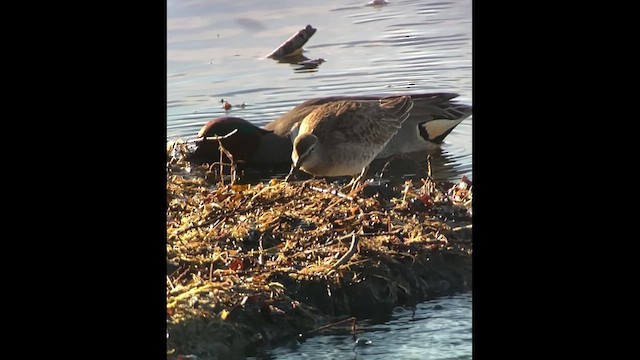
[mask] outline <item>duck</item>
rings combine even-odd
[[[222,140],[222,144],[233,156],[235,161],[248,165],[283,165],[292,163],[293,144],[299,132],[302,120],[317,108],[327,104],[345,101],[376,101],[393,96],[410,96],[413,106],[406,119],[398,130],[378,153],[374,159],[384,159],[395,155],[428,151],[440,146],[453,129],[472,114],[472,106],[460,103],[455,100],[459,95],[452,92],[431,93],[341,96],[332,96],[313,98],[303,102],[281,116],[261,128],[248,121],[239,117],[225,116],[213,119],[204,124],[198,133],[198,138],[225,135],[237,128],[237,133]],[[219,161],[220,155],[217,140],[200,140],[195,142],[197,148],[187,157],[192,163],[210,163]]]

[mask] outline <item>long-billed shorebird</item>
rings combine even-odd
[[[357,182],[356,175],[360,173],[359,179],[363,176],[368,166],[399,130],[408,117],[413,106],[413,102],[410,96],[399,96],[373,100],[344,100],[326,103],[314,109],[301,121],[295,134],[291,156],[293,165],[285,180],[289,179],[298,168],[314,176],[354,176],[353,183]]]

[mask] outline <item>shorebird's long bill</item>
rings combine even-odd
[[[292,164],[290,172],[288,174],[283,181],[288,182],[290,177],[293,175],[296,170],[298,170],[298,166]]]

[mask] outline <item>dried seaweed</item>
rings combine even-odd
[[[340,187],[323,179],[289,183],[274,178],[267,183],[238,184],[233,162],[194,166],[186,161],[185,143],[175,142],[168,152],[167,175],[167,260],[172,269],[167,275],[167,311],[169,355],[184,354],[223,358],[226,354],[257,345],[308,334],[339,317],[364,314],[401,304],[414,303],[427,298],[470,288],[472,185],[465,177],[459,184],[435,184],[430,176],[417,182],[408,181],[390,198],[376,194],[366,197],[360,188],[346,195],[339,192]]]

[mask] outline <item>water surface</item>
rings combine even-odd
[[[371,340],[369,345],[356,347],[352,336],[346,333],[313,337],[301,343],[293,342],[289,345],[270,350],[253,358],[263,360],[314,359],[356,359],[379,360],[397,359],[434,360],[467,360],[472,358],[472,297],[470,293],[428,301],[417,305],[415,313],[410,310],[398,308],[387,322],[376,324],[359,324],[357,338]]]
[[[322,96],[364,94],[391,94],[446,91],[460,94],[459,101],[472,105],[471,0],[396,0],[384,6],[367,6],[363,0],[306,2],[290,0],[253,1],[167,0],[167,130],[168,140],[193,137],[204,123],[213,118],[227,114],[241,117],[261,126],[278,117],[306,99]],[[463,173],[472,179],[471,138],[472,118],[468,118],[453,131],[439,150],[432,153],[435,163],[434,176],[442,180],[458,180]],[[304,56],[310,59],[323,58],[327,60],[316,71],[296,72],[296,66],[263,58],[308,23],[318,29],[304,47]],[[221,108],[221,98],[233,104],[246,104],[245,108],[235,107],[228,112]]]

